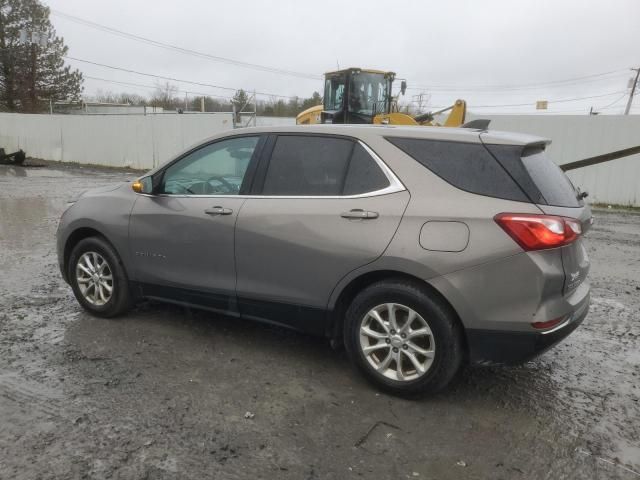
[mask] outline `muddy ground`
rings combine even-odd
[[[142,305],[125,317],[113,320],[95,319],[83,312],[60,277],[56,263],[54,233],[67,199],[86,189],[131,177],[130,173],[74,168],[23,168],[0,166],[0,479],[132,478],[139,479],[175,478],[396,479],[476,479],[640,478],[640,443],[640,215],[597,211],[595,225],[587,239],[592,262],[593,305],[585,323],[560,346],[519,368],[465,369],[449,390],[435,397],[414,402],[376,392],[350,367],[343,353],[335,353],[325,341],[274,327],[153,303]]]

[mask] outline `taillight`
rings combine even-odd
[[[526,251],[556,248],[566,245],[574,241],[582,232],[580,221],[564,217],[545,215],[502,213],[495,216],[494,220]]]
[[[562,322],[568,317],[564,316],[558,318],[546,321],[540,322],[535,322],[531,324],[534,328],[540,330],[549,329],[558,325]]]

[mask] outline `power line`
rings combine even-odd
[[[470,93],[494,95],[495,94],[510,94],[521,91],[533,91],[530,93],[536,93],[535,91],[554,89],[571,88],[584,85],[607,81],[611,83],[619,82],[626,78],[626,74],[616,74],[618,75],[606,78],[587,79],[570,83],[534,86],[506,88],[496,88],[492,87],[488,88],[472,87],[452,87],[448,88],[442,87],[407,87],[407,90],[420,91],[428,93],[437,93],[441,92],[448,93],[453,93],[460,92],[460,94]]]
[[[322,76],[279,68],[256,64],[210,54],[147,38],[93,22],[82,18],[59,11],[54,9],[50,9],[51,13],[57,16],[88,27],[93,28],[121,37],[169,50],[235,66],[272,73],[316,80],[322,79]]]
[[[83,78],[105,82],[110,83],[136,87],[156,90],[159,86],[154,86],[143,84],[105,79],[105,78],[83,75]],[[217,95],[213,94],[200,92],[189,90],[185,90],[177,89],[176,92],[181,93],[188,93],[196,95],[206,96],[224,99],[228,100],[232,100],[233,97]]]
[[[202,86],[230,91],[237,91],[237,88],[192,81],[159,75],[142,72],[121,67],[118,67],[69,56],[64,56],[65,59],[84,63],[133,74],[159,79],[172,81],[200,86]],[[254,92],[258,95],[283,98],[298,98],[295,96],[290,96],[261,92]]]
[[[559,103],[576,101],[588,99],[597,98],[608,96],[616,94],[623,93],[622,91],[613,92],[599,95],[588,96],[582,97],[578,97],[563,99],[548,100],[548,103]],[[535,101],[524,103],[504,104],[482,105],[475,105],[471,104],[472,108],[506,107],[528,106],[532,106],[535,102]],[[445,107],[434,106],[430,108],[443,108]],[[415,101],[411,101],[410,103],[415,103]],[[624,92],[624,93],[626,97],[626,92]]]
[[[614,107],[616,103],[625,98],[627,94],[626,95],[626,91],[623,95],[607,105],[602,107],[598,107],[597,110],[603,110],[608,109]]]
[[[110,27],[50,8],[51,13],[57,16],[76,23],[124,38],[189,55],[231,65],[267,72],[315,80],[322,79],[322,76],[242,61],[210,54],[144,37]],[[475,87],[452,88],[448,86],[440,86],[436,85],[429,87],[409,87],[410,90],[419,90],[427,89],[441,91],[492,91],[501,91],[543,88],[554,85],[561,85],[566,86],[577,83],[585,83],[604,80],[600,77],[623,71],[622,69],[567,79],[534,84],[528,84],[516,86],[512,85],[474,86]],[[154,77],[161,78],[215,88],[231,90],[231,88],[211,85],[159,76]],[[291,96],[287,96],[256,92],[257,94],[285,98],[294,98]],[[128,71],[132,73],[146,75],[140,72]],[[99,65],[108,68],[116,68],[103,65]]]
[[[577,101],[589,99],[599,98],[627,92],[617,91],[604,94],[581,97],[578,97],[562,99],[548,100],[548,103],[560,103]],[[482,108],[505,107],[527,106],[531,106],[533,102],[529,102],[525,103],[509,104],[487,105],[473,105],[473,108]]]
[[[408,87],[409,90],[430,90],[453,91],[494,91],[517,90],[545,88],[556,86],[565,86],[577,83],[586,83],[612,79],[598,78],[617,73],[620,77],[622,72],[627,72],[627,68],[615,70],[566,79],[546,82],[520,85],[485,85],[453,87],[449,85],[415,86]]]
[[[604,94],[580,97],[548,100],[548,103],[563,103],[583,100],[596,98],[600,98],[622,93],[624,95],[616,100],[617,102],[626,95],[626,91],[618,91]],[[482,105],[477,105],[467,102],[470,109],[481,108],[494,108],[511,107],[534,106],[535,102],[530,102],[524,103],[504,104]],[[428,108],[436,109],[447,108],[444,106],[431,106]],[[410,103],[415,103],[415,101],[411,101]]]

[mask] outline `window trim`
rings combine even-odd
[[[168,194],[164,193],[150,194],[136,194],[141,196],[183,198],[199,198],[272,199],[355,199],[381,196],[408,190],[393,171],[378,154],[359,138],[342,135],[292,132],[274,133],[265,132],[261,133],[245,133],[237,135],[231,135],[198,145],[172,160],[152,175],[160,174],[164,176],[166,169],[196,151],[212,144],[231,139],[252,136],[258,136],[259,140],[244,177],[251,175],[248,189],[250,193],[233,195]],[[346,139],[360,144],[373,159],[389,181],[389,186],[379,190],[353,195],[321,196],[289,195],[264,195],[260,193],[270,158],[278,136],[295,136],[328,137]]]
[[[385,195],[402,191],[406,191],[406,187],[376,152],[371,149],[368,145],[358,138],[343,135],[310,133],[302,132],[284,132],[271,135],[268,141],[269,148],[265,148],[261,159],[256,171],[256,176],[251,195],[245,195],[246,198],[293,199],[347,199],[364,198]],[[358,144],[369,154],[381,170],[389,182],[388,186],[382,189],[353,195],[261,195],[264,182],[276,141],[279,136],[300,136],[334,138],[339,139],[348,140]]]

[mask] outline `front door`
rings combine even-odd
[[[135,281],[141,284],[145,295],[169,298],[187,303],[203,304],[219,310],[235,311],[235,294],[234,231],[237,215],[246,199],[239,196],[244,183],[248,180],[246,173],[259,141],[260,136],[242,136],[222,140],[209,144],[191,152],[169,165],[164,171],[158,193],[153,195],[139,195],[132,211],[130,223],[130,245],[134,266]]]

